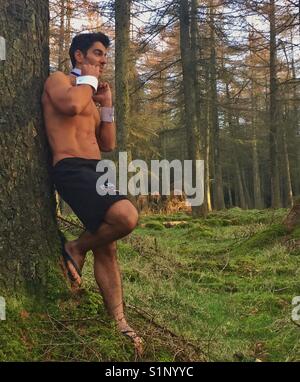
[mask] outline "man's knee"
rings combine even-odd
[[[127,212],[121,211],[118,217],[118,222],[120,226],[124,232],[129,233],[133,231],[136,227],[138,222],[138,213],[137,211],[133,206],[132,209],[126,213]]]
[[[138,222],[138,217],[139,217],[137,209],[133,205],[129,200],[122,200],[112,206],[107,213],[105,219],[106,222],[111,225],[118,226],[123,233],[127,234],[131,232],[136,226]]]

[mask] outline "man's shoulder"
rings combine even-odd
[[[56,71],[52,73],[51,73],[45,82],[45,88],[54,84],[58,82],[66,82],[64,83],[70,82],[69,77],[64,73],[60,71]]]

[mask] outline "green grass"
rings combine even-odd
[[[291,321],[292,299],[300,294],[300,250],[286,246],[286,242],[300,239],[299,229],[288,235],[281,222],[287,211],[243,211],[238,209],[210,214],[206,220],[182,214],[141,216],[139,228],[131,235],[118,243],[119,260],[122,273],[127,315],[131,324],[143,335],[146,343],[146,351],[142,361],[228,361],[251,362],[256,360],[267,361],[300,361],[300,328]],[[23,308],[15,302],[10,304],[7,323],[0,323],[0,333],[3,339],[0,351],[0,360],[123,361],[134,361],[135,355],[129,342],[119,335],[106,314],[93,277],[92,257],[89,253],[84,271],[84,290],[81,295],[59,294],[59,288],[53,288],[55,294],[46,310],[33,312],[28,316],[20,313]],[[181,219],[189,224],[166,229],[162,223]],[[69,238],[78,233],[72,230],[68,232]]]

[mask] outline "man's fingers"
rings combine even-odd
[[[101,83],[98,85],[98,89],[108,89],[108,83]]]
[[[82,75],[93,75],[97,77],[99,77],[100,71],[99,67],[95,65],[92,65],[87,63],[82,65]]]

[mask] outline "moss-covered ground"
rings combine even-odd
[[[227,211],[210,214],[206,220],[183,214],[141,216],[139,227],[132,234],[118,243],[119,260],[122,273],[127,315],[131,323],[145,339],[145,354],[140,361],[300,361],[300,328],[292,319],[292,299],[300,294],[300,229],[288,234],[281,223],[287,210],[264,211],[232,209]],[[35,305],[25,300],[7,298],[7,321],[0,321],[0,360],[39,361],[132,361],[138,360],[129,341],[119,335],[106,313],[93,276],[92,257],[89,253],[84,270],[84,285],[80,293],[71,293],[59,284],[60,275],[54,271],[46,305]],[[164,223],[172,220],[188,222],[173,228],[165,228]],[[69,226],[66,231],[69,238],[75,237],[78,230]]]

